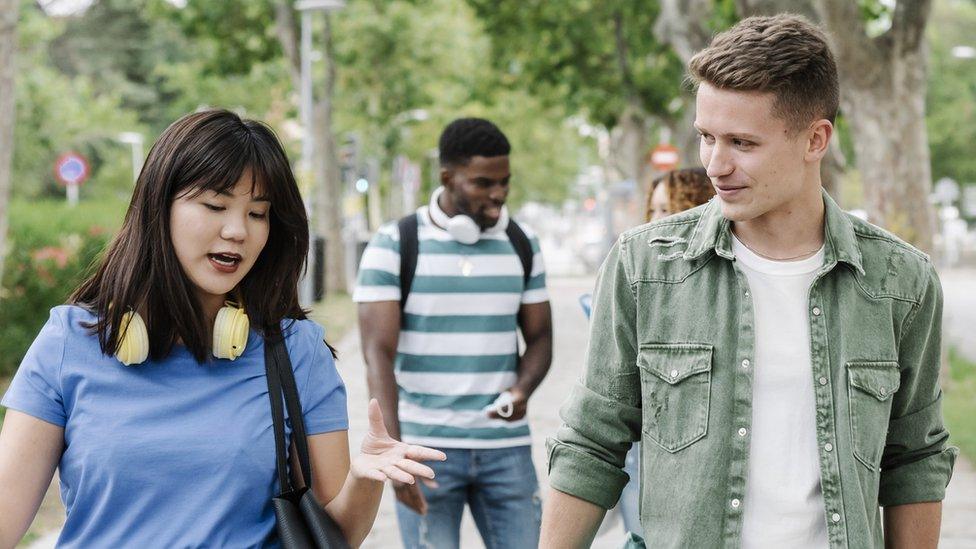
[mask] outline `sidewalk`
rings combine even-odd
[[[939,274],[943,286],[944,298],[944,314],[943,319],[945,344],[954,346],[970,361],[976,362],[976,333],[972,330],[976,324],[976,267],[940,270]]]

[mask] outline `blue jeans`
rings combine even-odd
[[[538,545],[541,522],[541,506],[537,478],[532,459],[530,445],[498,449],[464,449],[438,448],[448,455],[445,462],[427,462],[435,471],[438,488],[432,489],[420,484],[428,505],[427,515],[420,516],[397,501],[396,509],[402,539],[405,549],[454,549],[460,547],[460,525],[465,504],[469,505],[486,549],[527,548],[535,549]]]

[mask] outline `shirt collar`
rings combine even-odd
[[[863,275],[864,273],[861,254],[850,218],[824,190],[822,192],[825,208],[825,270],[831,269],[839,262],[848,263]],[[730,221],[722,215],[718,199],[714,198],[705,206],[695,227],[683,257],[687,259],[694,259],[713,249],[716,254],[730,260],[734,257],[732,250]]]

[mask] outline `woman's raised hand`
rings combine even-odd
[[[440,461],[446,460],[446,456],[443,452],[422,446],[408,444],[394,439],[389,434],[385,426],[381,409],[376,399],[371,399],[368,406],[369,430],[361,445],[361,453],[352,460],[351,472],[355,477],[369,479],[382,482],[388,479],[408,484],[414,484],[417,477],[427,484],[433,484],[434,470],[419,462],[435,460]]]

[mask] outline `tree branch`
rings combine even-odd
[[[614,30],[618,67],[621,73],[623,88],[630,99],[638,96],[627,57],[628,53],[628,47],[623,32],[623,25],[622,16],[619,11],[615,11],[613,15]]]
[[[294,11],[289,0],[276,0],[274,5],[275,13],[275,31],[287,60],[295,91],[301,87],[301,65],[298,41],[298,33]]]
[[[914,51],[920,47],[924,39],[924,30],[931,12],[932,0],[901,0],[896,3],[891,30],[899,46],[902,51]]]
[[[705,25],[709,14],[713,8],[711,0],[661,0],[660,7],[660,12],[655,23],[653,31],[658,41],[665,44],[669,44],[685,65],[689,63],[694,54],[703,49],[709,44],[711,37],[711,32]]]
[[[833,52],[843,79],[860,87],[867,86],[879,77],[879,70],[884,64],[881,60],[885,59],[891,46],[890,38],[884,35],[874,39],[868,37],[864,21],[858,3],[853,1],[815,0],[814,6],[833,46]]]

